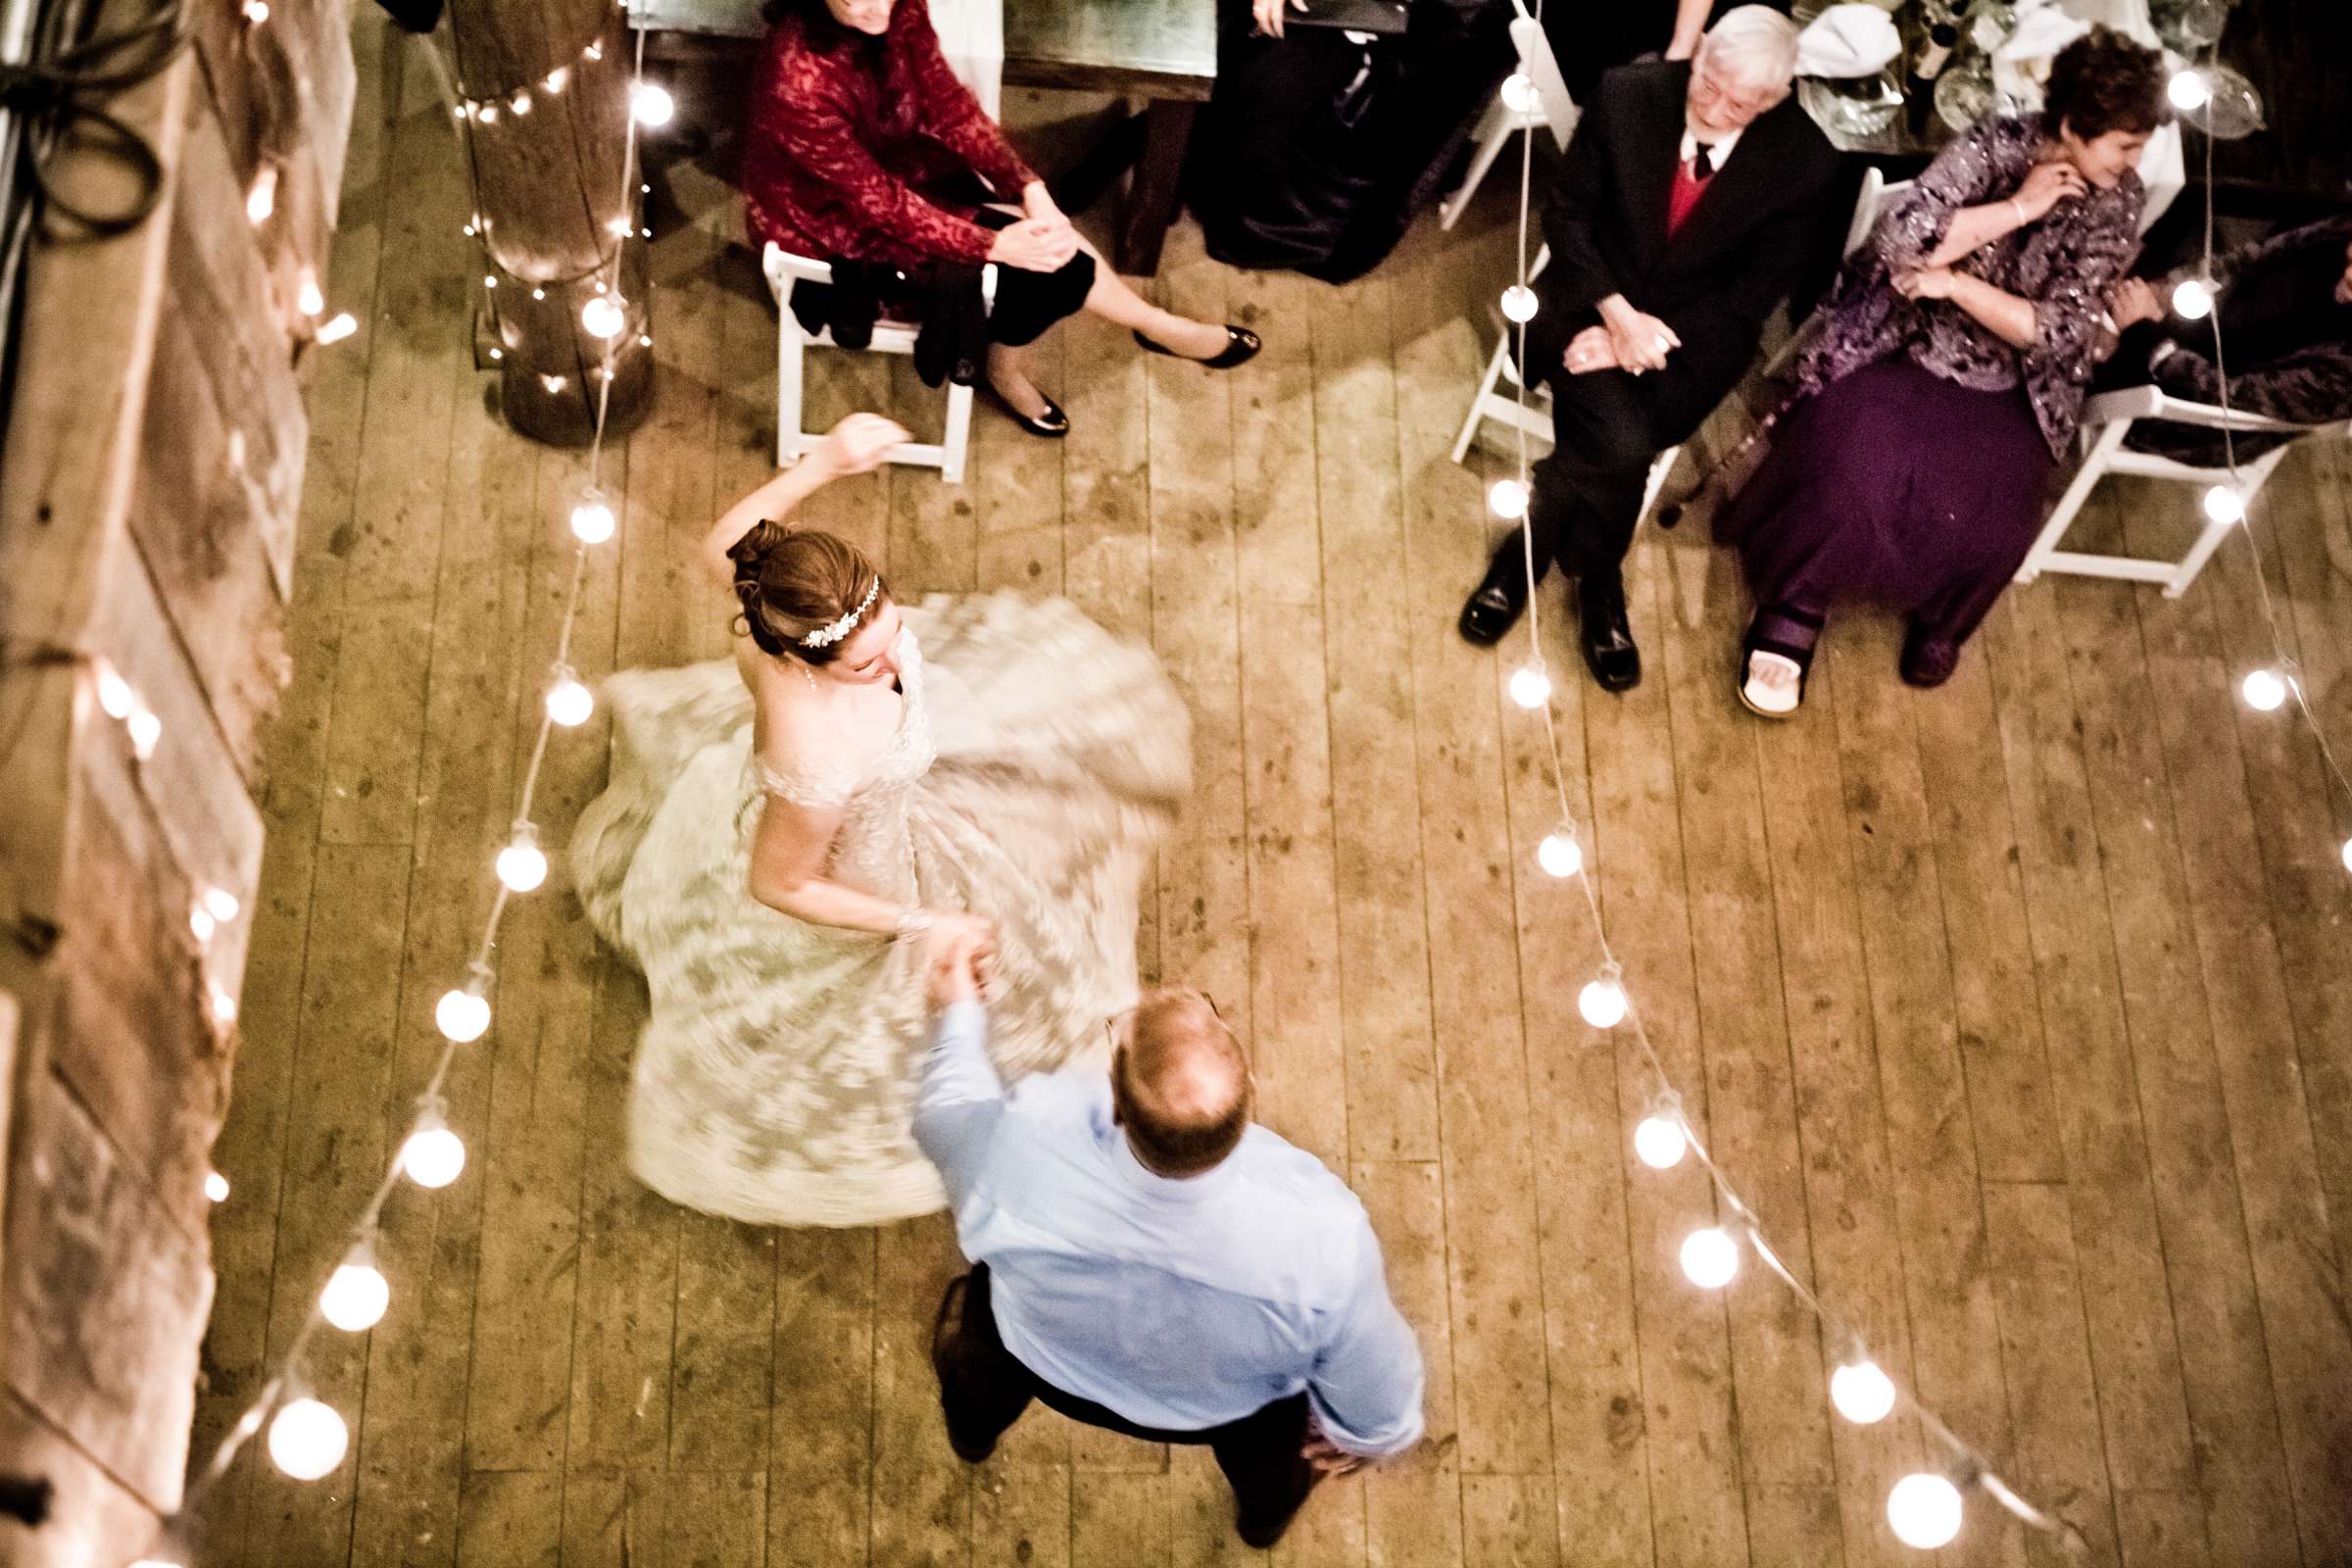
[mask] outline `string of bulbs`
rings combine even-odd
[[[550,866],[531,814],[540,772],[555,728],[577,728],[594,713],[594,696],[568,662],[590,549],[612,539],[616,518],[598,483],[620,323],[625,318],[613,290],[603,285],[583,309],[583,326],[604,344],[600,393],[595,406],[586,485],[577,494],[568,518],[575,545],[555,655],[508,842],[493,858],[497,885],[481,935],[460,982],[437,999],[433,1018],[444,1040],[405,1139],[352,1227],[344,1253],[267,1381],[186,1490],[177,1514],[162,1522],[155,1541],[130,1568],[186,1568],[179,1523],[227,1472],[241,1448],[267,1425],[267,1449],[279,1470],[299,1481],[320,1480],[341,1465],[349,1449],[350,1428],[341,1413],[303,1387],[301,1358],[322,1324],[344,1333],[367,1333],[388,1312],[392,1294],[374,1247],[382,1208],[403,1178],[428,1191],[446,1188],[460,1177],[467,1160],[465,1141],[450,1125],[443,1088],[461,1048],[484,1036],[492,1020],[493,956],[500,924],[512,899],[542,887]],[[127,725],[136,756],[145,761],[161,736],[161,721],[119,674],[101,661],[96,677],[101,707]],[[632,212],[631,190],[646,191],[637,180],[638,129],[669,119],[646,113],[650,98],[643,77],[645,36],[636,34],[620,193],[622,213]],[[235,897],[220,888],[202,889],[189,918],[200,943],[239,911]],[[216,1019],[224,1028],[234,1020],[234,1000],[215,981],[208,983]],[[217,1203],[230,1196],[226,1179],[215,1171],[207,1177],[206,1194]],[[254,0],[245,13],[257,25],[268,17],[265,0]],[[621,246],[606,261],[616,288]]]

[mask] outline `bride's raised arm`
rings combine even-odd
[[[734,568],[727,552],[753,527],[762,521],[780,522],[813,492],[832,479],[872,470],[884,460],[891,449],[911,439],[907,431],[888,418],[867,412],[848,416],[793,466],[784,469],[730,507],[697,545],[694,559],[708,580],[723,590],[733,582]]]

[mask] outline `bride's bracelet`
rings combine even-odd
[[[930,911],[918,906],[910,906],[900,911],[894,933],[899,938],[918,937],[928,932],[933,923]]]

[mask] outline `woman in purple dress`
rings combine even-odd
[[[1831,292],[1827,328],[1800,361],[1797,389],[1765,465],[1717,519],[1717,538],[1739,545],[1758,609],[1742,643],[1737,685],[1743,704],[1772,717],[1794,711],[1828,610],[1840,599],[1875,598],[1910,614],[1899,671],[1910,684],[1932,688],[1949,678],[1962,647],[2022,563],[2039,526],[2044,480],[2074,433],[2098,336],[2105,292],[2131,263],[2144,191],[2133,167],[2150,133],[2169,118],[2161,56],[2100,26],[2056,57],[2041,114],[1985,120],[1956,140],[1885,215]]]

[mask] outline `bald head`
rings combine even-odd
[[[1135,1009],[1128,1034],[1114,1055],[1111,1069],[1114,1111],[1140,1160],[1156,1173],[1172,1177],[1194,1176],[1215,1167],[1236,1148],[1250,1122],[1253,1106],[1248,1060],[1238,1040],[1200,993],[1171,989],[1151,993]]]

